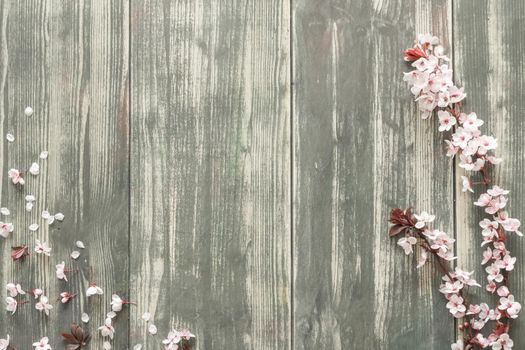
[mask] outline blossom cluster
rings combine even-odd
[[[519,220],[511,217],[506,210],[508,202],[508,191],[492,183],[489,173],[490,168],[502,162],[494,153],[498,146],[498,140],[493,136],[482,134],[479,128],[485,124],[474,112],[468,113],[461,111],[461,102],[467,97],[463,89],[456,86],[453,81],[453,72],[449,65],[450,59],[445,55],[445,51],[438,38],[429,34],[423,34],[418,36],[412,47],[404,51],[404,58],[414,69],[404,75],[404,80],[409,84],[422,118],[427,119],[436,113],[439,123],[438,130],[450,136],[445,141],[447,145],[447,156],[459,158],[458,165],[472,176],[461,176],[463,192],[475,193],[474,186],[479,185],[484,186],[484,190],[473,204],[484,209],[489,218],[484,218],[480,223],[482,238],[481,246],[486,246],[481,264],[486,266],[486,290],[500,297],[497,305],[491,309],[487,303],[475,304],[468,304],[463,294],[466,286],[478,285],[471,277],[472,273],[456,268],[454,272],[446,270],[440,290],[448,300],[447,308],[455,318],[466,318],[460,329],[471,328],[463,337],[450,347],[454,350],[472,349],[476,347],[510,350],[514,344],[509,335],[511,324],[510,320],[517,318],[521,310],[521,304],[516,301],[507,284],[509,272],[513,270],[516,260],[506,246],[508,235],[512,233],[522,237]],[[430,251],[435,254],[443,269],[441,260],[448,261],[453,259],[450,247],[451,238],[439,231],[429,231],[426,225],[434,220],[434,216],[423,212],[399,226],[400,222],[391,216],[390,222],[394,225],[390,232],[391,236],[404,232],[405,236],[397,241],[407,254],[412,252],[412,246],[423,240],[422,251],[418,266],[422,266]],[[490,321],[494,321],[496,325],[486,338],[480,331]],[[445,237],[444,242],[439,243],[440,237]],[[479,177],[480,181],[474,181],[473,177]],[[407,224],[414,224],[411,230]]]

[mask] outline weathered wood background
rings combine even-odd
[[[92,317],[88,327],[95,332],[109,309],[110,293],[117,292],[139,304],[126,309],[117,319],[114,349],[129,349],[139,342],[147,349],[159,349],[158,341],[173,327],[187,326],[197,335],[195,349],[448,349],[457,331],[436,288],[441,276],[429,266],[416,271],[414,258],[406,258],[387,234],[387,216],[391,206],[412,206],[436,213],[438,226],[456,236],[460,264],[476,271],[478,280],[484,279],[480,261],[479,211],[472,207],[472,198],[459,190],[460,170],[443,155],[443,135],[437,132],[435,120],[419,120],[410,93],[400,77],[407,68],[400,55],[418,32],[432,32],[442,38],[453,60],[457,80],[468,92],[466,106],[486,121],[485,128],[499,139],[505,161],[496,174],[497,181],[512,191],[512,214],[525,218],[523,173],[525,41],[525,4],[520,1],[431,0],[112,0],[0,0],[0,135],[14,133],[15,143],[1,142],[0,205],[10,207],[17,230],[10,239],[1,241],[0,283],[19,282],[26,289],[43,285],[53,300],[63,290],[83,293],[66,306],[56,305],[49,319],[37,313],[32,305],[21,306],[15,317],[3,312],[0,317],[0,338],[9,333],[17,349],[29,349],[32,342],[47,334],[54,349],[63,348],[58,335],[85,310]],[[48,259],[34,256],[19,264],[10,262],[9,246],[38,240],[50,241],[54,255]],[[41,161],[42,175],[29,179],[23,191],[7,183],[7,170],[12,167],[27,168],[44,148],[50,151],[49,160]],[[511,245],[520,262],[510,282],[520,302],[525,297],[524,241],[513,241]],[[54,265],[63,260],[80,271],[70,275],[70,283],[56,281]],[[38,216],[43,209],[66,214],[65,222],[47,227]],[[86,300],[83,292],[93,279],[107,291],[104,297]],[[156,339],[148,335],[141,314],[150,311],[160,332]],[[67,257],[79,238],[88,246],[76,263]],[[525,347],[522,321],[515,322],[513,334],[518,349]],[[29,192],[37,196],[36,208],[27,214],[23,197]],[[89,348],[102,350],[102,341],[97,335]],[[42,224],[35,234],[25,228],[34,221]],[[36,110],[31,118],[22,113],[27,104]]]

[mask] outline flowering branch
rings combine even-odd
[[[447,145],[447,156],[452,157],[459,155],[459,166],[469,172],[471,176],[462,176],[462,191],[475,193],[473,187],[481,185],[482,191],[474,205],[484,208],[485,213],[492,215],[479,223],[483,239],[481,245],[487,247],[483,254],[482,265],[486,265],[487,278],[486,291],[499,296],[498,304],[491,309],[487,303],[469,304],[466,295],[469,286],[481,286],[471,278],[472,272],[466,272],[456,267],[453,272],[449,265],[454,258],[450,248],[454,240],[445,233],[437,230],[431,230],[427,225],[436,218],[425,212],[414,216],[410,210],[393,209],[390,215],[390,236],[402,235],[398,242],[407,255],[413,252],[412,246],[418,244],[423,248],[417,267],[423,266],[427,260],[429,252],[434,255],[438,266],[444,274],[440,290],[448,301],[447,307],[454,318],[464,318],[464,322],[459,328],[464,331],[463,338],[451,345],[451,350],[467,350],[490,347],[496,350],[511,350],[514,344],[510,337],[511,321],[517,318],[522,306],[516,301],[508,286],[509,272],[513,270],[516,259],[505,246],[509,234],[514,233],[521,236],[519,219],[511,218],[505,209],[508,201],[507,195],[509,192],[494,184],[490,174],[490,168],[500,163],[503,159],[495,157],[494,152],[498,145],[497,139],[492,136],[482,134],[479,128],[485,123],[474,113],[464,113],[461,108],[461,102],[466,96],[462,88],[458,88],[452,80],[453,72],[448,66],[449,59],[446,55],[437,37],[427,34],[419,35],[412,48],[404,50],[404,60],[411,63],[414,70],[404,74],[404,81],[410,84],[411,90],[423,119],[429,118],[437,111],[440,132],[447,132],[450,138],[445,141]],[[486,337],[480,332],[489,321],[495,321],[495,326]],[[479,180],[473,181],[476,176]]]

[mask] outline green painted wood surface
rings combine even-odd
[[[0,315],[0,338],[9,332],[17,348],[26,349],[41,336],[50,335],[54,349],[63,348],[58,335],[85,310],[92,317],[88,326],[94,333],[109,309],[110,293],[117,292],[137,303],[118,316],[114,349],[129,349],[140,342],[144,349],[159,349],[158,341],[173,327],[188,326],[197,336],[195,349],[447,349],[458,333],[436,288],[441,275],[428,266],[416,271],[416,258],[407,258],[387,235],[387,214],[392,206],[410,206],[436,213],[438,227],[456,236],[459,262],[480,274],[477,222],[481,216],[459,188],[460,171],[444,156],[443,139],[434,121],[421,121],[401,73],[410,69],[401,59],[401,51],[411,43],[416,33],[430,31],[440,36],[451,54],[458,82],[468,93],[466,107],[474,109],[500,141],[499,154],[507,160],[496,174],[497,181],[513,191],[511,206],[514,216],[523,217],[521,170],[523,160],[523,57],[525,45],[520,26],[525,16],[525,6],[516,1],[503,2],[398,0],[394,1],[333,0],[235,0],[25,1],[0,0],[0,127],[1,181],[0,206],[8,206],[17,229],[11,239],[1,241],[0,283],[19,282],[27,289],[42,285],[53,299],[63,290],[83,292],[66,307],[58,306],[47,320],[27,304],[14,316]],[[21,264],[12,263],[8,254],[11,244],[34,243],[37,238],[51,242],[53,257],[31,257]],[[41,162],[41,176],[29,178],[22,192],[6,182],[9,167],[27,168],[44,148],[50,152],[49,159]],[[71,274],[69,284],[56,281],[54,265],[63,259],[81,271]],[[48,227],[39,216],[43,209],[66,214],[64,222]],[[83,294],[92,278],[106,290],[104,297],[87,300]],[[520,265],[510,281],[520,301],[525,279]],[[147,326],[139,317],[148,310],[160,332],[156,338],[147,335]],[[68,257],[78,238],[88,245],[77,262]],[[31,213],[25,212],[25,192],[37,195],[37,204]],[[521,241],[510,244],[519,259],[525,258]],[[513,333],[518,345],[524,343],[519,320]],[[36,109],[32,118],[22,115],[26,104]],[[96,335],[90,349],[103,349],[100,337]],[[35,234],[26,229],[33,221],[42,225]],[[14,144],[4,141],[8,131],[16,136]]]
[[[296,349],[446,349],[454,333],[453,324],[436,289],[441,277],[428,268],[416,272],[414,258],[407,259],[386,233],[388,213],[393,206],[431,208],[440,219],[438,223],[444,231],[453,232],[453,182],[451,165],[442,153],[442,137],[435,128],[418,118],[411,96],[400,76],[409,68],[400,59],[401,50],[413,41],[414,32],[432,31],[449,43],[449,4],[445,1],[435,2],[433,6],[425,6],[425,2],[402,1],[389,2],[349,1],[343,2],[297,1],[294,11],[294,153],[295,187],[294,196],[294,305],[294,341]]]
[[[507,209],[512,217],[524,218],[525,214],[523,171],[523,165],[525,160],[523,142],[525,122],[523,115],[525,107],[523,74],[525,70],[523,59],[525,51],[522,23],[525,19],[525,4],[516,1],[508,2],[491,2],[459,1],[454,3],[455,53],[454,57],[456,78],[468,92],[465,107],[466,111],[474,111],[485,122],[483,131],[497,138],[499,146],[497,154],[504,159],[503,163],[497,166],[493,176],[494,183],[510,191]],[[478,280],[485,279],[486,274],[481,264],[481,241],[479,221],[488,216],[481,210],[471,204],[477,197],[459,192],[456,208],[458,219],[457,223],[459,263],[474,269]],[[507,244],[512,256],[517,256],[517,263],[509,278],[509,288],[514,293],[517,300],[525,300],[524,240],[511,234]],[[512,323],[512,335],[516,348],[525,348],[525,338],[523,320]],[[457,168],[458,178],[464,170]],[[486,293],[482,292],[481,296],[486,300]],[[477,293],[478,301],[481,293]]]
[[[132,298],[140,302],[132,315],[132,328],[139,338],[145,333],[144,323],[138,320],[143,311],[151,312],[161,333],[166,334],[169,327],[189,326],[199,338],[196,349],[289,349],[290,337],[291,274],[290,247],[291,241],[290,208],[290,7],[286,1],[193,1],[132,1],[132,65],[131,202],[132,222],[131,226]],[[152,348],[153,340],[148,340],[148,348]]]
[[[34,303],[20,306],[14,317],[3,311],[0,320],[0,338],[9,333],[17,349],[30,349],[32,343],[48,334],[54,349],[63,348],[60,333],[67,330],[72,322],[80,323],[81,312],[87,312],[91,319],[88,327],[94,332],[103,323],[112,292],[119,292],[125,295],[129,293],[129,207],[129,161],[128,64],[129,60],[128,7],[124,1],[81,1],[67,2],[45,1],[2,1],[0,7],[0,59],[1,131],[2,139],[1,204],[11,209],[15,230],[11,238],[1,241],[2,253],[0,272],[3,300],[5,296],[5,285],[9,282],[20,283],[25,290],[40,287],[55,305],[51,315],[46,317],[35,310]],[[32,251],[36,239],[49,242],[52,248],[52,257],[32,256],[21,262],[12,263],[9,253],[11,245],[28,244]],[[27,169],[34,160],[41,164],[41,175],[34,177],[28,174],[25,188],[19,189],[8,183],[7,172],[10,167]],[[128,316],[126,311],[117,319],[114,349],[125,349],[128,345]],[[67,267],[78,268],[79,272],[70,274],[68,284],[55,277],[55,265],[64,260]],[[48,226],[40,216],[44,208],[53,213],[63,212],[65,221]],[[106,295],[88,300],[84,294],[91,280],[104,287]],[[68,306],[59,305],[56,300],[62,290],[79,293]],[[76,262],[70,256],[77,240],[82,240],[87,247]],[[30,193],[37,197],[36,205],[30,213],[26,212],[24,196]],[[101,337],[95,337],[90,349],[102,349]],[[7,144],[4,137],[8,131],[16,136],[15,142]],[[35,112],[30,118],[24,115],[25,106],[32,106]],[[44,161],[38,159],[41,150],[49,150],[49,158]],[[31,223],[38,223],[41,227],[33,234],[27,229]]]

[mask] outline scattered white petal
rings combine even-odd
[[[28,202],[32,202],[36,200],[36,197],[33,195],[29,194],[25,196],[25,200]]]
[[[150,320],[151,316],[149,312],[145,312],[142,316],[142,319],[147,322]]]
[[[38,230],[39,226],[38,224],[32,224],[29,226],[29,230],[34,232],[34,231]]]
[[[0,213],[5,216],[11,215],[10,214],[10,212],[8,208],[3,207],[1,208],[0,209]]]
[[[85,249],[85,246],[83,242],[81,241],[76,241],[76,245],[78,248]]]
[[[38,163],[32,163],[31,168],[30,166],[29,172],[33,175],[38,175],[40,170],[39,165]]]
[[[142,344],[136,344],[133,348],[133,350],[142,350]]]
[[[58,213],[54,215],[54,218],[59,221],[63,221],[64,219],[64,214],[60,213]]]
[[[111,311],[107,313],[107,318],[112,318],[116,317],[117,314],[115,312]]]
[[[8,142],[14,142],[15,140],[15,138],[13,134],[8,133],[7,135],[6,133],[6,138]]]
[[[24,111],[24,114],[29,117],[32,116],[33,112],[33,108],[29,106],[27,106]]]
[[[47,159],[48,155],[48,151],[42,151],[39,157],[41,159]]]
[[[50,225],[54,223],[55,219],[55,217],[53,216],[49,216],[47,219],[48,224]]]
[[[42,218],[44,219],[48,219],[50,217],[50,213],[46,210],[42,211]]]
[[[89,318],[90,319],[88,314],[86,313],[82,313],[82,314],[81,318],[82,322],[87,323],[89,322]]]
[[[79,255],[80,257],[80,252],[78,251],[73,251],[71,254],[71,258],[76,259],[74,260],[78,259]]]
[[[151,335],[155,335],[157,332],[157,327],[153,324],[151,324],[150,326],[149,324],[148,331]]]
[[[33,203],[31,202],[27,202],[26,205],[26,211],[32,211],[33,205]]]
[[[103,349],[106,350],[110,350],[112,347],[110,343],[111,342],[105,341],[104,341],[103,345]]]

